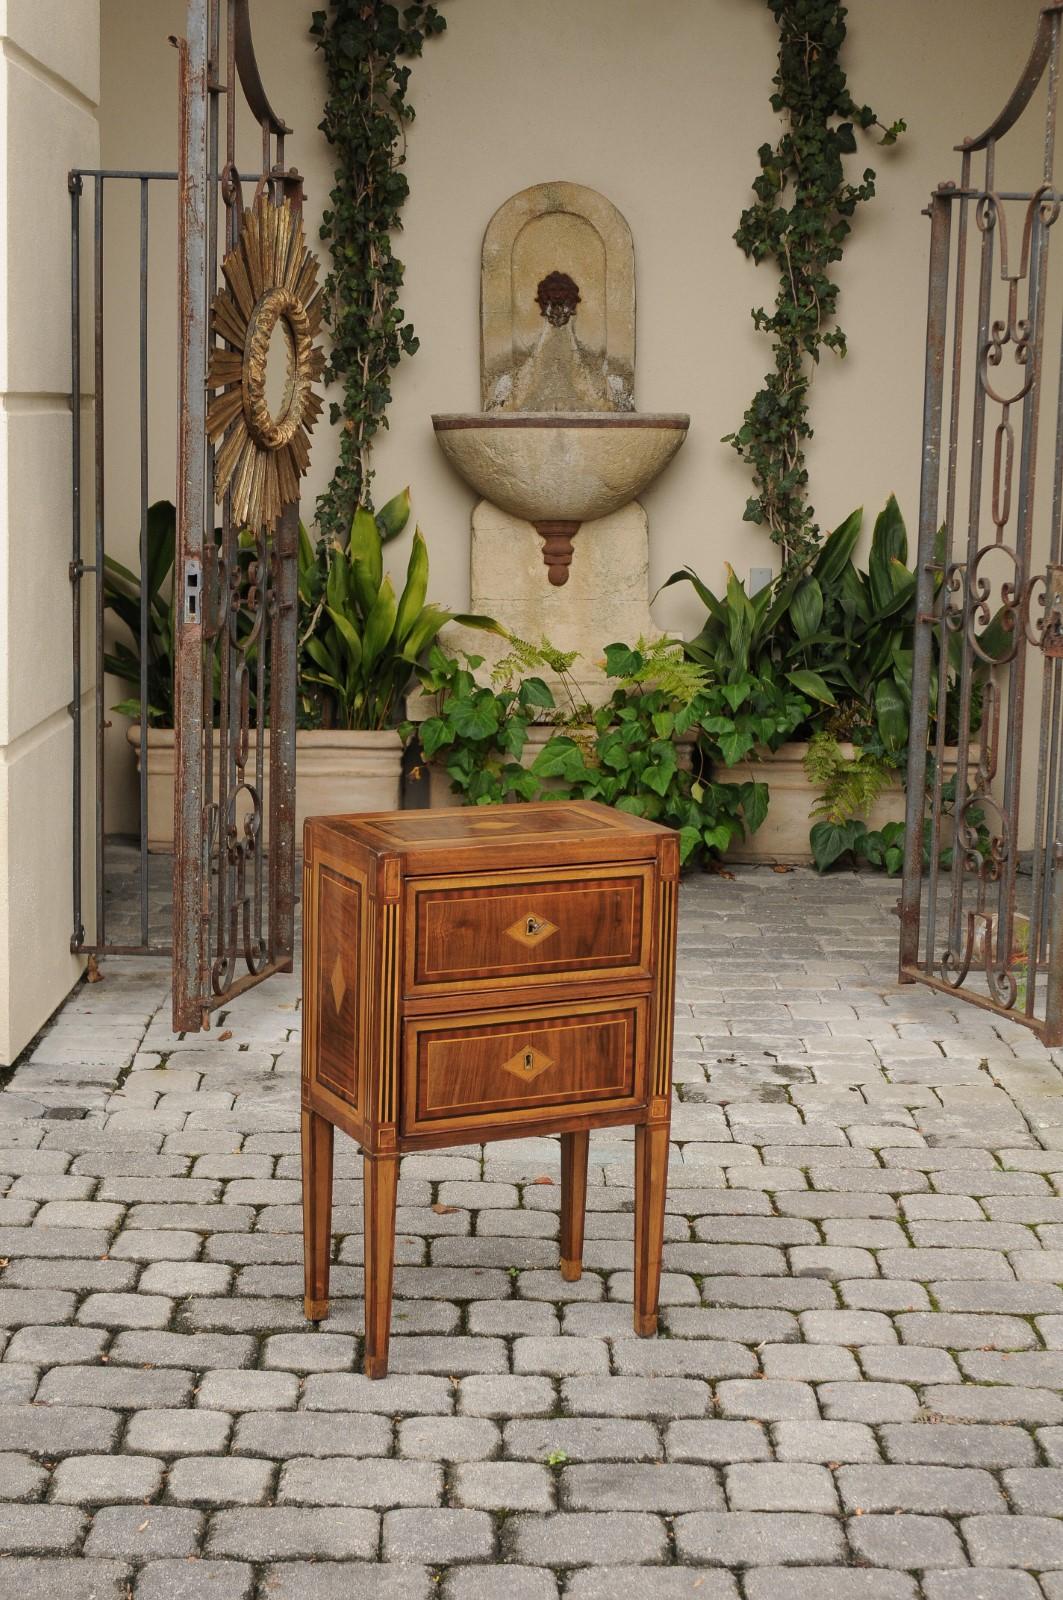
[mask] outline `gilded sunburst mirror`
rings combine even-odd
[[[317,286],[318,262],[305,243],[301,222],[287,201],[276,206],[264,193],[244,215],[238,240],[221,265],[225,283],[212,302],[212,331],[229,346],[212,350],[206,386],[216,392],[207,411],[207,433],[214,443],[224,439],[215,458],[215,497],[220,501],[229,489],[233,517],[238,526],[271,529],[283,508],[299,498],[299,480],[309,465],[309,434],[322,410],[322,401],[310,386],[321,376],[325,357],[314,341],[321,324],[321,294]]]

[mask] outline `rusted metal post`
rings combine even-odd
[[[95,678],[94,691],[96,718],[95,776],[95,803],[97,819],[95,862],[95,938],[97,943],[105,943],[105,835],[106,813],[104,680],[105,673],[104,652],[105,491],[104,468],[105,413],[104,354],[104,178],[96,176],[94,188],[93,288],[95,481],[94,486],[95,521],[93,562],[95,626]]]
[[[932,659],[935,576],[934,547],[938,524],[941,460],[942,407],[951,230],[951,202],[947,188],[934,193],[930,206],[931,233],[926,357],[924,383],[924,427],[918,539],[916,608],[906,808],[904,875],[900,911],[900,982],[912,981],[911,972],[918,957],[924,814]]]
[[[281,512],[273,542],[272,581],[274,602],[271,617],[271,677],[269,829],[270,844],[269,905],[270,956],[283,970],[292,971],[294,950],[295,856],[300,841],[295,840],[298,607],[298,551],[300,512],[298,501]],[[303,179],[293,170],[282,179],[282,192],[297,216],[302,216]]]
[[[207,317],[204,299],[207,280],[208,90],[208,0],[188,0],[186,40],[180,42],[180,136],[178,193],[179,439],[174,607],[178,618],[174,700],[180,708],[175,730],[175,793],[173,891],[174,947],[173,1026],[176,1032],[200,1028],[205,967],[205,929],[209,915],[208,842],[204,837],[203,751],[204,729],[202,685],[204,646],[202,614],[204,524],[207,504],[206,465],[206,373]]]
[[[80,173],[71,172],[68,179],[71,207],[71,557],[69,572],[72,588],[72,696],[70,710],[72,721],[72,919],[71,950],[79,951],[85,942],[82,901],[83,890],[82,811],[82,636],[81,597],[83,574],[81,547],[81,434],[80,211],[83,181]]]

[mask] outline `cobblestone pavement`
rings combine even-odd
[[[406,1158],[401,1175],[393,1376],[373,1384],[357,1373],[361,1324],[361,1173],[354,1148],[339,1140],[334,1316],[309,1332],[299,1306],[298,979],[280,979],[237,1002],[206,1039],[170,1035],[166,972],[157,962],[108,962],[105,982],[78,989],[0,1095],[0,1340],[0,1598],[25,1600],[495,1600],[881,1600],[1063,1600],[1063,1076],[1026,1031],[918,988],[894,986],[896,886],[877,878],[743,871],[736,881],[697,877],[683,887],[673,1150],[660,1339],[631,1337],[631,1140],[615,1133],[593,1138],[585,1278],[566,1285],[557,1272],[558,1151],[553,1141],[522,1141]]]

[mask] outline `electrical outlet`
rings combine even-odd
[[[751,567],[749,577],[749,593],[753,594],[770,585],[774,576],[772,567]]]

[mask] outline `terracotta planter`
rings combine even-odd
[[[806,777],[803,764],[809,744],[796,742],[784,744],[777,752],[765,752],[761,759],[715,770],[714,776],[718,782],[740,784],[751,780],[767,783],[770,791],[768,815],[757,832],[726,852],[729,860],[738,862],[807,865],[813,862],[808,833],[815,820],[810,814],[819,794]],[[904,821],[906,796],[899,778],[881,794],[864,819],[871,830],[881,829],[889,821]],[[949,777],[956,768],[955,752],[950,748],[944,760],[944,774]],[[856,752],[852,743],[839,744],[844,757],[851,759]],[[972,760],[977,759],[977,751],[972,749]]]
[[[394,729],[375,732],[352,732],[341,730],[300,730],[296,736],[296,840],[301,845],[303,823],[308,816],[397,809],[401,802],[402,743]],[[173,848],[174,775],[175,737],[173,729],[148,729],[148,850],[166,853]],[[139,772],[139,727],[130,726],[126,735],[136,754]],[[269,758],[267,749],[264,760],[264,781],[268,795]],[[263,834],[268,847],[268,815],[264,820]],[[253,752],[249,757],[248,774],[253,772]],[[215,762],[220,746],[215,734]]]

